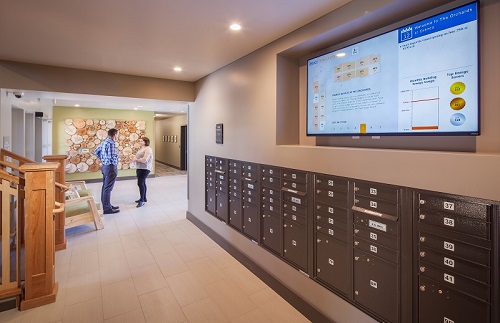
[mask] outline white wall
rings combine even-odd
[[[180,161],[181,143],[181,126],[187,125],[187,114],[166,119],[155,121],[155,137],[156,153],[155,160],[179,168],[181,165]],[[171,142],[163,141],[163,135],[177,136],[177,142]]]

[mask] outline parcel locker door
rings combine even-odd
[[[347,295],[349,288],[349,284],[348,247],[346,243],[340,241],[319,233],[317,233],[316,242],[316,277],[340,291],[345,295]]]
[[[216,193],[215,189],[208,189],[206,193],[206,211],[207,211],[213,215],[215,215],[216,209]]]
[[[371,310],[390,322],[398,322],[399,295],[398,276],[398,266],[382,259],[368,254],[364,252],[354,249],[354,300]]]
[[[490,322],[490,306],[486,303],[437,283],[425,277],[419,276],[419,295],[418,306],[419,322],[424,323],[441,323],[445,322],[450,323]]]
[[[266,246],[274,251],[281,256],[282,250],[281,244],[282,238],[282,233],[280,219],[278,216],[267,214],[263,214],[262,233],[262,244]]]
[[[249,203],[243,202],[243,232],[250,236],[254,241],[259,242],[259,231],[260,221],[259,208],[255,205]]]
[[[287,220],[284,220],[284,226],[283,230],[284,240],[284,257],[292,262],[302,269],[307,273],[307,232],[305,227]]]
[[[240,199],[232,198],[230,198],[229,203],[229,224],[233,227],[237,229],[238,231],[242,231],[243,225],[243,220],[242,203]]]
[[[220,191],[217,192],[216,207],[216,213],[217,217],[227,223],[228,221],[228,198],[227,193]]]

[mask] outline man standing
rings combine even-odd
[[[118,130],[113,128],[108,131],[108,138],[99,145],[93,153],[101,160],[102,164],[103,184],[101,192],[101,200],[104,214],[111,214],[119,212],[119,206],[112,206],[110,201],[111,197],[111,193],[113,189],[117,175],[118,156],[115,142],[118,136]]]

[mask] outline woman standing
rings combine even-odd
[[[137,181],[139,188],[140,194],[140,198],[141,199],[134,201],[138,203],[136,207],[142,207],[147,201],[146,194],[147,188],[146,183],[146,179],[152,169],[153,157],[153,152],[151,147],[149,147],[150,141],[148,137],[144,137],[138,140],[141,147],[135,156],[131,160],[132,162],[136,162],[136,167]]]

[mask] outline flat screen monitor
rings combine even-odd
[[[330,51],[307,61],[307,135],[340,135],[349,136],[372,135],[479,135],[479,87],[478,36],[478,2],[473,2],[408,24],[359,42]]]

